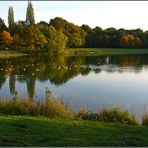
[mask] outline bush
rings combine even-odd
[[[77,113],[75,117],[80,119],[87,120],[96,120],[97,116],[96,118],[97,114],[87,110],[86,108],[81,108],[79,112]]]
[[[40,114],[43,116],[56,117],[54,116],[58,117],[67,118],[71,117],[71,113],[70,109],[67,108],[69,107],[67,107],[61,102],[57,99],[48,99],[44,102],[42,102],[42,105],[40,107]]]
[[[106,121],[110,122],[114,121],[117,122],[126,123],[134,125],[138,124],[136,115],[131,115],[129,111],[128,110],[124,110],[119,106],[114,107],[116,108],[104,108],[101,110],[100,111],[98,114],[99,114],[98,116],[98,120]]]
[[[129,111],[127,110],[122,110],[120,106],[116,106],[115,108],[104,108],[99,111],[100,112],[94,113],[84,108],[80,109],[80,110],[76,116],[78,118],[85,120],[95,120],[109,122],[116,122],[125,123],[129,124],[134,125],[138,124],[137,117],[136,115],[131,115]]]
[[[138,124],[137,117],[136,115],[131,115],[131,114],[128,110],[124,110],[119,106],[117,106],[113,108],[103,108],[97,112],[92,112],[88,110],[85,108],[81,108],[79,112],[74,115],[68,107],[62,102],[58,99],[50,99],[49,95],[47,95],[45,99],[40,101],[32,100],[29,99],[25,100],[17,98],[10,100],[0,100],[0,112],[3,113],[15,115],[21,115],[38,116],[55,117],[68,118],[72,118],[73,116],[78,119],[87,120],[92,120],[110,122],[117,122],[124,123],[132,125],[136,125]],[[143,125],[148,125],[148,115],[146,111],[143,115],[142,122]]]
[[[71,112],[60,100],[56,99],[49,99],[45,101],[36,101],[28,100],[18,99],[16,100],[0,100],[0,112],[3,113],[15,115],[22,115],[39,116],[55,117],[70,118],[71,116]]]

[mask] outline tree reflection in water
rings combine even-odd
[[[80,74],[84,76],[84,75],[88,75],[91,71],[97,74],[101,72],[101,71],[105,71],[111,73],[115,72],[119,72],[121,73],[125,71],[131,72],[135,72],[136,73],[141,71],[143,66],[144,65],[148,65],[147,55],[131,55],[127,56],[101,56],[89,57],[79,56],[67,57],[61,56],[57,57],[39,56],[34,56],[22,57],[6,59],[0,59],[0,90],[6,81],[6,77],[9,77],[9,85],[10,93],[13,95],[15,91],[15,85],[16,81],[21,82],[19,83],[25,82],[27,86],[28,95],[29,99],[34,97],[36,80],[43,82],[50,80],[50,82],[58,86],[63,84],[67,82],[67,81]]]

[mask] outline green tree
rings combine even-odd
[[[4,30],[8,31],[8,29],[5,24],[3,20],[0,18],[0,45],[2,48],[3,44],[2,34]]]
[[[80,27],[76,25],[74,25],[74,24],[67,21],[62,18],[58,17],[55,18],[50,21],[50,25],[54,26],[56,30],[61,32],[65,34],[68,38],[67,46],[70,47],[80,47],[84,46],[85,42],[85,36],[87,35],[85,31]]]
[[[87,47],[96,47],[94,48],[99,47],[100,47],[103,42],[101,42],[105,40],[102,40],[106,38],[103,38],[102,31],[103,33],[102,29],[103,28],[101,28],[97,26],[98,27],[96,27],[93,29],[92,30],[86,37],[85,40],[86,44],[84,45]]]
[[[47,28],[46,32],[44,32],[48,43],[47,42],[47,47],[49,51],[50,54],[53,55],[58,55],[63,53],[65,48],[66,48],[66,45],[68,40],[66,36],[61,32],[56,30],[53,26],[51,26]]]
[[[33,7],[31,1],[28,1],[28,3],[26,15],[26,22],[28,25],[32,25],[35,24],[34,13]]]
[[[13,33],[14,31],[15,23],[14,18],[14,14],[13,7],[9,7],[8,14],[8,19],[9,29],[10,33]]]
[[[148,31],[146,31],[143,33],[142,44],[142,45],[144,48],[148,48]]]
[[[5,24],[4,22],[5,21],[0,18],[0,32],[1,34],[4,30],[8,31],[8,29]]]
[[[63,30],[67,23],[67,21],[62,18],[58,17],[55,18],[50,20],[50,25],[54,26],[56,30]]]
[[[84,24],[80,27],[88,34],[91,32],[92,32],[92,28],[89,26]]]
[[[20,45],[21,49],[25,49],[26,47],[26,34],[27,26],[25,21],[18,21],[15,26],[15,34],[13,36],[13,44],[15,49],[18,49]]]
[[[66,46],[68,39],[62,32],[58,31],[57,32],[56,34],[57,38],[56,43],[57,41],[56,53],[59,54],[63,53],[66,47]]]

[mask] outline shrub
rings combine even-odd
[[[45,101],[34,101],[27,99],[28,100],[18,99],[16,100],[0,100],[0,112],[3,113],[15,115],[22,115],[39,116],[55,117],[70,118],[71,116],[71,112],[64,104],[59,101],[61,100],[55,99],[48,99],[48,102],[47,99],[45,103]]]
[[[128,110],[123,110],[119,105],[113,108],[105,107],[100,110],[97,112],[92,112],[88,110],[85,108],[81,108],[79,112],[74,115],[68,107],[62,102],[58,99],[51,99],[47,97],[43,100],[39,101],[28,99],[25,100],[17,98],[10,100],[0,100],[0,112],[3,113],[15,115],[23,115],[38,116],[55,117],[68,118],[72,118],[73,116],[76,118],[86,120],[92,120],[110,122],[117,122],[124,123],[132,125],[134,125],[138,124],[137,117],[136,115],[132,115]],[[142,124],[144,125],[148,125],[148,115],[146,111],[143,115],[142,120]]]
[[[110,122],[115,121],[113,122],[118,122],[130,124],[134,125],[138,124],[137,117],[136,115],[131,115],[129,111],[127,110],[128,109],[124,110],[119,106],[114,107],[116,108],[104,108],[99,111],[98,116],[98,120],[100,120]]]
[[[79,112],[77,113],[75,117],[78,118],[85,120],[95,120],[97,115],[97,114],[87,110],[86,108],[81,108]]]
[[[145,109],[144,108],[142,119],[142,125],[144,125],[148,126],[148,111]]]
[[[99,111],[100,112],[94,113],[84,108],[80,109],[80,110],[76,116],[78,118],[85,120],[95,120],[109,122],[117,122],[130,124],[134,125],[138,124],[137,117],[136,115],[131,115],[129,111],[127,110],[121,110],[123,109],[119,106],[114,107],[116,108],[104,108]]]
[[[54,116],[58,117],[67,118],[71,117],[71,112],[69,108],[65,106],[62,102],[57,99],[48,99],[44,102],[42,102],[42,105],[40,107],[40,114],[43,116],[56,117]]]

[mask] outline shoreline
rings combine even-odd
[[[15,57],[28,56],[29,54],[23,52],[25,51],[13,51],[9,50],[11,51],[0,51],[0,58],[3,59],[8,58]]]
[[[65,56],[98,56],[109,55],[107,56],[112,55],[123,55],[140,54],[148,54],[148,49],[140,48],[142,49],[132,49],[116,48],[70,48],[68,49],[69,48],[65,49],[64,57]],[[40,56],[46,54],[47,56],[46,52],[44,53],[34,53],[32,54],[28,52],[30,51],[18,50],[10,50],[6,51],[2,50],[0,52],[0,58],[2,59],[6,58],[17,57],[26,56],[35,55]]]
[[[132,55],[137,54],[148,54],[148,49],[144,48],[146,49],[143,48],[139,49],[133,49],[117,48],[73,48],[69,49],[66,50],[69,50],[68,53],[69,56],[100,56],[107,55],[105,56],[109,55],[107,56],[114,55],[130,55],[134,54]]]

